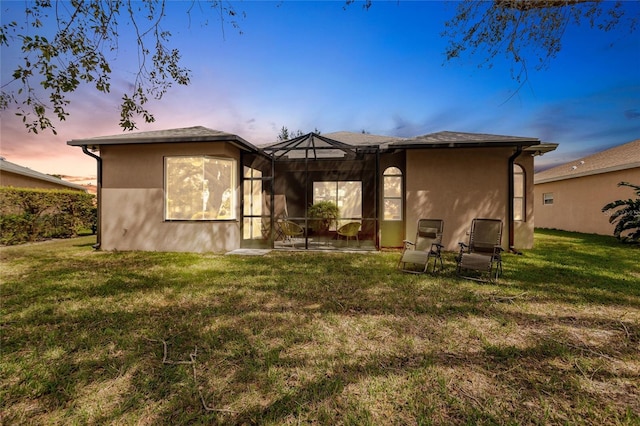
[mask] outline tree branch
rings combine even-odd
[[[517,10],[522,12],[539,9],[554,8],[570,6],[582,3],[598,3],[600,0],[494,0],[495,5],[500,8]]]

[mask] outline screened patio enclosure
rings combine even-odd
[[[374,145],[351,145],[314,133],[310,133],[262,148],[267,158],[253,154],[244,157],[243,190],[243,247],[288,248],[322,250],[375,250],[379,247],[378,234],[378,190],[379,148]],[[334,220],[324,221],[313,215],[311,207],[315,204],[328,201],[338,206],[338,217]],[[351,231],[347,235],[343,234],[348,227]]]

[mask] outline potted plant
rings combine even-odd
[[[322,232],[327,232],[332,224],[336,222],[339,216],[339,209],[337,205],[330,201],[320,201],[310,206],[308,210],[308,217],[312,219],[312,227],[315,231]]]

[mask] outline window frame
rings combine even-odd
[[[244,240],[256,240],[265,239],[265,228],[264,219],[265,215],[264,184],[265,178],[262,171],[244,164],[243,171],[242,195],[243,199],[242,203],[243,237]]]
[[[164,222],[216,222],[235,221],[239,220],[238,205],[238,162],[237,158],[203,154],[170,155],[164,156],[163,167],[164,178],[163,179],[163,203],[164,207],[163,218]],[[203,161],[203,168],[202,181],[204,182],[205,173],[204,168],[205,164],[205,160],[226,162],[230,163],[231,169],[229,177],[230,182],[228,187],[224,190],[230,190],[231,194],[229,198],[230,202],[229,208],[230,216],[221,218],[217,217],[206,217],[198,218],[194,217],[198,212],[194,213],[190,218],[180,218],[170,217],[169,199],[169,163],[171,159],[199,159]]]
[[[512,204],[513,202],[513,220],[520,222],[526,222],[527,217],[526,212],[526,173],[524,167],[519,164],[514,163],[513,168],[513,180],[514,184],[513,189],[514,190]],[[521,196],[517,196],[518,189],[517,187],[516,174],[521,176],[520,188]],[[516,209],[516,200],[520,200],[520,209]],[[518,219],[518,213],[520,216]]]
[[[383,172],[383,182],[382,187],[383,193],[382,202],[383,200],[382,209],[382,220],[393,222],[404,221],[404,183],[402,170],[396,166],[388,166]],[[395,218],[387,218],[386,201],[388,200],[399,201],[399,217]],[[400,179],[399,195],[387,195],[386,182],[388,178]]]
[[[335,203],[339,207],[340,211],[340,219],[350,219],[355,220],[363,218],[363,180],[330,180],[328,181],[320,180],[318,181],[313,181],[312,188],[312,203],[315,203],[319,201],[330,201]],[[355,183],[359,184],[359,194],[360,192],[359,205],[360,211],[359,215],[345,217],[344,218],[340,201],[340,184],[346,184],[348,183]],[[324,185],[331,184],[335,184],[335,200],[316,200],[316,184],[320,184]]]
[[[554,203],[554,193],[552,192],[542,193],[542,204],[545,205],[553,205]]]

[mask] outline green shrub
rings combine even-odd
[[[2,234],[0,241],[2,245],[9,245],[51,238],[66,238],[76,236],[82,230],[91,228],[95,221],[97,212],[94,195],[83,192],[67,190],[50,190],[4,187],[0,191],[0,227]]]
[[[31,227],[28,215],[7,214],[9,215],[0,215],[0,244],[7,245],[17,244],[29,241],[29,236]]]

